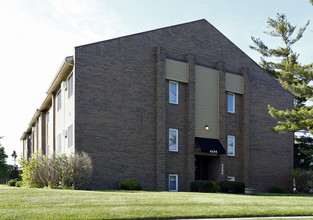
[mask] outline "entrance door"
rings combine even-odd
[[[220,173],[219,172],[221,169],[220,161],[220,157],[219,156],[205,155],[195,155],[195,180],[212,180],[216,181],[219,177]]]
[[[209,180],[209,157],[201,156],[196,156],[195,159],[195,179],[198,180]]]

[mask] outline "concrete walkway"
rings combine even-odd
[[[233,217],[227,218],[211,218],[193,219],[187,219],[190,220],[259,220],[263,219],[267,220],[282,219],[288,220],[289,219],[311,219],[313,220],[313,216],[283,216],[279,217],[241,217],[237,218]],[[175,219],[178,220],[187,220],[185,219]]]

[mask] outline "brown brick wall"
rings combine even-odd
[[[292,106],[292,96],[281,88],[279,84],[217,30],[204,20],[185,24],[82,46],[75,48],[75,86],[75,142],[76,150],[89,152],[94,160],[95,171],[93,181],[95,188],[115,189],[120,179],[129,178],[140,180],[145,190],[168,190],[168,173],[177,173],[179,177],[179,190],[189,191],[189,182],[194,178],[194,139],[194,63],[215,67],[218,62],[224,62],[223,70],[239,73],[243,67],[248,68],[249,90],[249,100],[245,100],[245,95],[236,95],[236,115],[220,112],[220,119],[225,118],[224,122],[220,122],[220,138],[225,137],[221,141],[225,147],[228,132],[236,136],[236,158],[230,158],[224,155],[215,159],[216,170],[220,171],[221,162],[225,167],[225,177],[219,176],[220,180],[231,174],[243,180],[248,178],[250,184],[258,190],[264,190],[271,184],[285,185],[287,174],[292,166],[292,135],[278,135],[268,132],[267,127],[273,125],[275,121],[267,114],[267,105],[273,103],[275,107],[288,108]],[[190,84],[179,83],[179,105],[168,104],[168,82],[165,78],[165,57],[168,57],[191,62]],[[168,152],[168,131],[169,127],[179,129],[179,153]],[[225,91],[220,91],[221,96],[226,96]],[[243,151],[249,147],[249,154]],[[244,164],[250,164],[245,171]],[[249,111],[245,110],[246,106],[250,106]],[[248,118],[249,124],[244,120]]]

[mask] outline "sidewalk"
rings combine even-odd
[[[237,217],[221,218],[207,218],[191,219],[187,219],[190,220],[260,220],[264,219],[268,220],[281,219],[311,219],[313,220],[313,216],[282,216],[278,217],[241,217],[235,218]],[[178,220],[187,220],[185,219],[175,219]]]

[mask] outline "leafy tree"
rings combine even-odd
[[[295,35],[296,26],[291,25],[285,14],[277,14],[276,19],[268,18],[268,27],[270,31],[265,33],[272,37],[279,38],[282,40],[282,46],[273,49],[268,47],[260,38],[250,37],[254,43],[254,46],[250,46],[250,48],[259,52],[262,56],[260,65],[279,81],[283,87],[289,91],[294,97],[294,109],[290,110],[278,110],[270,106],[268,108],[272,117],[279,119],[278,124],[272,129],[277,132],[283,132],[304,130],[313,133],[313,107],[305,105],[306,101],[313,100],[313,86],[309,84],[313,79],[313,64],[303,65],[298,61],[299,55],[292,50],[292,46],[301,39],[310,22],[307,22],[304,27],[299,28],[298,32]]]
[[[2,178],[7,177],[8,173],[8,166],[6,162],[6,158],[8,157],[5,152],[4,147],[3,148],[0,141],[0,178]],[[1,137],[0,137],[1,140],[3,138]]]
[[[312,5],[313,5],[313,0],[309,0]]]

